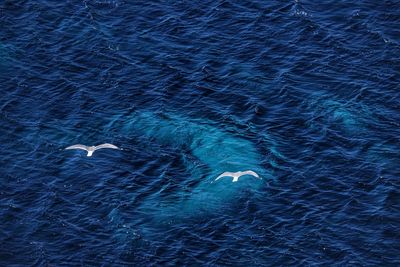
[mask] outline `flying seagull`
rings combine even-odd
[[[67,149],[65,150],[75,149],[79,149],[84,150],[88,152],[87,156],[90,157],[94,152],[96,150],[104,148],[119,149],[121,149],[120,148],[114,145],[107,143],[105,143],[100,145],[94,146],[87,146],[79,144],[70,146],[64,149]]]
[[[231,172],[225,172],[218,176],[215,180],[216,181],[223,177],[231,177],[233,178],[232,182],[237,182],[241,176],[246,175],[250,175],[255,177],[261,179],[257,173],[253,171],[249,170],[245,171]]]

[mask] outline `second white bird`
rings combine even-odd
[[[256,172],[249,170],[245,171],[231,172],[225,172],[218,176],[215,180],[216,181],[222,178],[223,177],[231,177],[233,178],[232,182],[237,182],[241,176],[246,175],[250,175],[260,179],[262,179]]]

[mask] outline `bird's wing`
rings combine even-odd
[[[234,173],[230,172],[225,172],[223,173],[216,178],[215,181],[216,181],[223,177],[229,177],[229,176],[233,177],[234,175]]]
[[[257,173],[253,171],[249,170],[242,172],[242,175],[252,175],[253,176],[261,179]]]
[[[104,143],[106,144],[102,144],[95,147],[95,149],[107,148],[118,149],[120,148],[116,146],[108,143]]]
[[[73,149],[78,149],[87,150],[87,146],[79,144],[75,145],[73,145],[66,148],[65,148],[66,150]]]

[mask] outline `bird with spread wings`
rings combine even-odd
[[[79,149],[84,150],[88,152],[87,156],[90,157],[93,155],[94,151],[99,149],[106,148],[116,149],[120,149],[120,148],[112,144],[106,143],[103,144],[95,146],[87,146],[80,144],[73,145],[66,148],[65,148],[66,150],[75,149]]]
[[[233,178],[232,182],[237,182],[241,176],[248,175],[250,175],[260,179],[262,179],[256,172],[249,170],[245,171],[231,172],[225,172],[218,176],[214,181],[216,181],[224,177],[231,177]]]

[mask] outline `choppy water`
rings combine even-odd
[[[32,1],[5,0],[0,3],[0,142],[0,265],[82,265],[86,266],[141,265],[199,265],[274,266],[309,265],[400,266],[400,260],[400,151],[400,3],[395,1],[206,1]],[[178,126],[202,125],[230,135],[255,146],[263,168],[272,176],[264,180],[261,188],[241,194],[235,202],[210,213],[191,216],[184,220],[163,215],[157,220],[163,200],[178,205],[185,194],[189,196],[199,182],[187,166],[189,160],[197,169],[197,156],[178,145],[181,134],[169,142],[159,142],[156,137],[140,133],[128,127],[136,112],[152,112],[156,114],[180,114]],[[91,159],[78,151],[63,151],[65,147],[76,143],[97,144],[107,142],[123,147],[122,151],[97,151]]]

